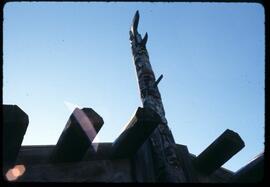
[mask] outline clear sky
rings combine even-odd
[[[69,117],[75,106],[84,107],[91,107],[103,117],[105,123],[99,133],[97,142],[111,142],[115,140],[136,109],[141,104],[134,64],[133,64],[129,39],[129,29],[136,10],[140,10],[139,32],[143,35],[147,31],[149,36],[147,46],[152,66],[157,78],[161,74],[165,75],[159,86],[169,126],[177,143],[187,145],[190,152],[196,155],[200,154],[203,150],[228,128],[240,134],[246,145],[243,149],[223,166],[235,172],[258,154],[264,150],[264,46],[264,9],[260,4],[229,3],[77,3],[7,3],[4,8],[3,43],[3,104],[16,104],[28,114],[30,122],[22,145],[43,145],[56,143]]]

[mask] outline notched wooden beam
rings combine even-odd
[[[160,116],[150,108],[143,108],[139,107],[131,120],[128,124],[125,129],[120,135],[113,143],[112,148],[112,158],[125,158],[133,156],[154,130],[158,125],[162,122]]]
[[[211,144],[194,160],[194,164],[197,170],[204,174],[209,175],[219,168],[238,152],[245,146],[244,142],[239,135],[235,132],[231,130],[228,129],[222,134]]]
[[[73,112],[68,121],[58,141],[56,146],[53,151],[50,160],[53,162],[69,162],[80,161],[83,157],[87,151],[89,147],[91,147],[92,142],[104,123],[102,117],[99,116],[94,110],[90,108],[86,108],[80,109],[76,108]]]

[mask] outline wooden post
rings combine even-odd
[[[135,114],[125,129],[120,135],[113,143],[112,148],[113,154],[113,158],[127,158],[133,156],[138,150],[150,135],[156,127],[160,124],[161,120],[158,114],[157,114],[152,110],[148,108],[143,108],[139,107],[136,112]]]
[[[9,169],[15,164],[23,139],[25,133],[27,129],[29,121],[28,116],[27,114],[16,105],[2,105],[3,107],[3,145],[3,164],[4,172],[5,172]]]
[[[221,135],[210,145],[196,158],[194,162],[196,169],[203,173],[207,175],[209,175],[219,168],[245,146],[244,142],[238,134],[231,130],[228,129]]]
[[[91,145],[94,138],[101,128],[103,124],[103,120],[93,109],[89,108],[84,108],[81,110],[76,108],[73,112],[68,121],[58,141],[56,146],[53,151],[51,158],[51,162],[72,162],[81,160],[88,149]]]

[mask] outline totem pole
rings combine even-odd
[[[148,37],[147,32],[143,38],[140,35],[137,30],[139,19],[139,13],[140,12],[136,11],[129,34],[130,34],[130,39],[134,63],[136,67],[136,69],[138,80],[142,103],[144,108],[150,108],[159,114],[162,120],[162,123],[158,125],[158,126],[145,143],[138,151],[134,158],[135,162],[140,162],[140,167],[144,166],[147,171],[141,170],[144,175],[150,175],[151,172],[149,168],[153,167],[153,174],[154,178],[150,179],[144,176],[139,179],[138,182],[185,182],[184,174],[179,162],[177,155],[175,142],[167,123],[161,97],[159,90],[157,86],[159,82],[163,76],[161,75],[156,81],[156,79],[149,60],[149,56],[146,48],[146,44]],[[149,154],[149,148],[152,151]],[[140,175],[138,171],[137,174]]]

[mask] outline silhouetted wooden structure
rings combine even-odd
[[[130,31],[130,40],[136,69],[143,107],[139,107],[124,130],[113,143],[91,143],[104,123],[102,117],[91,108],[75,109],[71,115],[56,145],[25,146],[21,146],[22,141],[28,125],[28,115],[16,105],[3,105],[3,135],[3,171],[4,177],[16,165],[22,165],[26,168],[15,181],[42,182],[170,182],[179,183],[216,182],[220,183],[235,182],[260,182],[263,178],[264,154],[259,155],[256,159],[235,173],[221,167],[225,163],[245,146],[243,141],[237,133],[228,129],[200,154],[197,157],[189,152],[187,145],[176,144],[167,123],[158,85],[163,76],[162,75],[156,80],[150,63],[146,45],[148,36],[147,32],[143,39],[137,30],[139,19],[139,14],[137,10]]]

